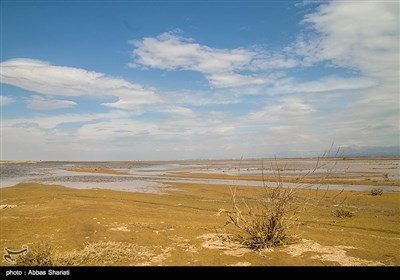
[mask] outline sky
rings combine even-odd
[[[0,66],[1,90],[1,160],[138,160],[205,159],[282,156],[307,156],[320,154],[331,146],[362,151],[399,151],[400,114],[399,109],[399,1],[189,1],[39,1],[1,0],[1,62]]]

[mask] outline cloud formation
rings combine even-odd
[[[52,65],[47,62],[39,60],[22,58],[18,58],[1,62],[0,66],[2,70],[0,76],[3,83],[19,87],[31,91],[49,96],[64,96],[68,97],[91,96],[98,98],[117,98],[117,102],[106,102],[101,105],[115,108],[126,109],[133,109],[141,106],[162,102],[153,89],[144,87],[140,85],[131,83],[123,79],[107,76],[105,74],[78,68]]]
[[[64,108],[69,108],[74,107],[77,103],[73,101],[56,99],[41,97],[43,96],[33,96],[30,98],[26,98],[26,102],[29,108],[33,109],[42,110],[54,110]]]
[[[367,3],[360,1],[331,1],[318,7],[317,11],[309,14],[305,16],[303,23],[316,32],[298,38],[300,39],[295,43],[294,48],[298,55],[303,56],[305,63],[315,63],[321,61],[329,61],[334,65],[341,67],[349,67],[360,71],[366,75],[372,77],[377,77],[385,79],[392,77],[398,78],[398,67],[399,49],[398,36],[400,29],[398,7],[398,3],[389,1],[371,1]]]
[[[0,106],[6,106],[14,102],[16,101],[12,98],[13,97],[3,96],[5,95],[0,95]]]
[[[202,73],[212,87],[216,88],[233,87],[267,84],[271,82],[270,78],[256,73],[261,69],[275,69],[292,67],[296,65],[296,61],[279,54],[269,54],[259,49],[254,48],[253,50],[244,48],[226,49],[213,48],[208,46],[197,43],[192,39],[184,38],[178,35],[177,32],[167,32],[155,37],[147,37],[140,41],[133,41],[134,48],[133,55],[134,62],[128,65],[132,67],[147,67],[168,70],[189,70]],[[252,71],[252,74],[243,74],[242,71]]]
[[[310,104],[306,104],[304,101],[297,97],[282,97],[277,104],[273,105],[269,105],[265,106],[262,110],[248,114],[246,118],[252,122],[271,123],[278,123],[287,122],[291,123],[295,118],[297,122],[302,118],[316,112],[316,111]]]
[[[303,93],[316,93],[348,91],[364,89],[379,85],[378,82],[372,79],[364,77],[360,77],[346,78],[335,76],[326,76],[316,80],[305,82],[299,82],[292,78],[286,78],[278,80],[274,83],[274,87],[268,90],[270,94]]]
[[[189,88],[163,90],[132,83],[125,79],[79,68],[53,65],[44,61],[19,58],[1,62],[3,83],[33,91],[35,95],[25,99],[29,108],[54,111],[35,113],[29,118],[17,118],[3,119],[1,136],[3,141],[5,158],[43,158],[59,159],[64,150],[69,150],[62,158],[81,159],[138,159],[205,158],[275,155],[282,151],[324,150],[334,139],[338,146],[398,146],[399,138],[399,46],[398,42],[399,26],[398,3],[379,1],[330,1],[320,4],[318,8],[306,15],[300,26],[302,30],[294,42],[281,50],[270,50],[265,46],[238,46],[230,48],[213,47],[181,36],[176,32],[167,32],[155,37],[147,37],[133,42],[133,59],[130,64],[136,72],[145,69],[159,69],[167,71],[194,71],[200,73],[210,86],[200,91]],[[56,109],[67,108],[74,110],[81,97],[89,97],[103,106],[99,113],[85,113],[55,114]],[[1,96],[3,106],[15,101],[8,96]]]

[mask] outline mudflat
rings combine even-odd
[[[63,264],[78,265],[175,265],[227,266],[316,265],[382,265],[395,266],[400,265],[400,194],[396,192],[386,192],[382,195],[372,196],[369,191],[301,190],[297,193],[304,201],[304,209],[299,212],[297,225],[291,229],[292,240],[289,244],[256,252],[221,237],[229,235],[233,226],[227,224],[227,213],[232,207],[230,185],[218,185],[170,182],[162,194],[119,191],[103,189],[75,189],[62,186],[28,182],[1,189],[0,248],[21,249],[24,244],[32,248],[42,241],[49,243]],[[264,188],[245,186],[236,183],[238,197],[246,200],[249,205],[254,205]],[[334,215],[335,209],[345,209],[353,213],[353,217],[339,218]],[[3,260],[0,265],[9,265]]]

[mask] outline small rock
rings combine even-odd
[[[5,205],[0,205],[0,209],[14,208],[18,206],[17,205],[3,204]]]

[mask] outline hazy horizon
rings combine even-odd
[[[27,159],[16,159],[12,160],[3,158],[2,161],[14,161],[18,162],[31,161],[64,161],[79,162],[112,161],[194,161],[198,160],[202,161],[213,160],[217,161],[220,160],[255,160],[294,159],[303,159],[312,158],[312,159],[324,157],[325,158],[376,158],[400,158],[400,151],[399,147],[386,147],[382,151],[382,147],[366,147],[359,149],[353,147],[351,150],[342,150],[344,151],[339,153],[331,152],[328,157],[327,151],[313,152],[309,152],[302,154],[291,153],[270,155],[263,155],[247,157],[243,155],[227,158],[177,158],[147,158],[137,159],[133,158],[117,159],[76,159],[72,158],[66,159],[33,159],[35,158]]]

